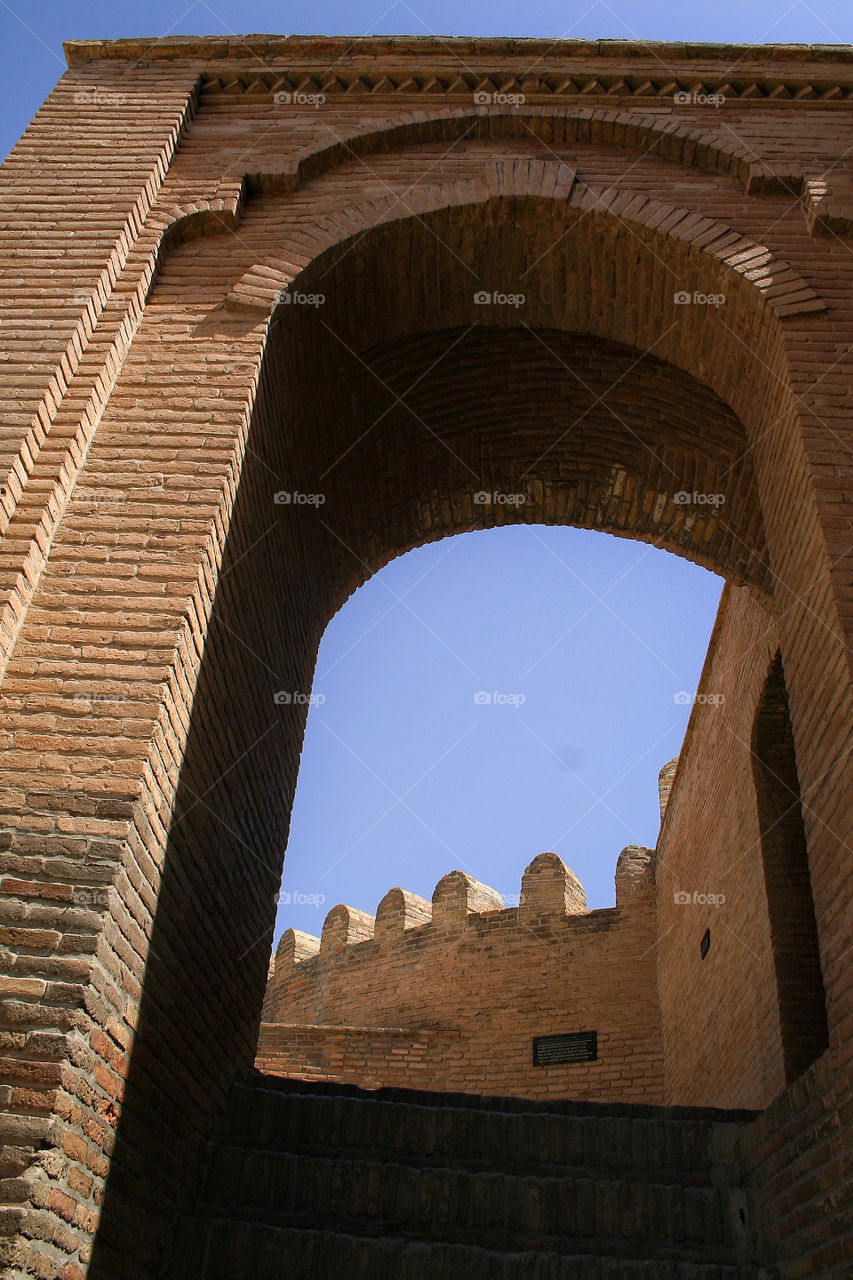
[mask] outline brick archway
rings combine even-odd
[[[320,147],[308,148],[280,173],[264,171],[253,180],[262,190],[297,188],[349,160],[435,141],[452,142],[469,137],[492,142],[512,138],[537,137],[548,143],[595,141],[607,146],[647,154],[659,154],[676,163],[727,175],[751,192],[801,192],[806,181],[802,175],[777,172],[740,141],[685,125],[681,122],[597,108],[483,107],[472,110],[448,108],[412,113],[402,121],[387,121],[380,127],[346,134]]]
[[[825,303],[802,277],[764,245],[735,232],[731,226],[679,207],[613,187],[592,186],[577,179],[577,166],[553,160],[519,161],[491,160],[486,148],[483,177],[473,182],[423,186],[392,200],[344,207],[337,217],[318,220],[313,229],[311,275],[325,276],[327,262],[346,255],[369,228],[406,217],[434,218],[436,210],[450,210],[504,199],[566,203],[566,222],[562,237],[568,234],[572,224],[591,217],[591,230],[605,233],[609,217],[639,237],[643,235],[663,253],[670,254],[673,247],[693,249],[706,270],[723,267],[716,281],[722,292],[727,283],[749,283],[762,297],[767,306],[780,317],[825,311]],[[230,289],[227,301],[233,306],[267,311],[279,292],[298,280],[293,261],[283,262],[272,253],[246,271]],[[199,213],[197,234],[216,227],[207,214]],[[342,222],[360,229],[349,236],[341,234]],[[668,310],[669,300],[659,299]]]
[[[726,573],[754,632],[781,648],[788,685],[833,1049],[842,1045],[852,1006],[845,962],[844,863],[838,852],[849,768],[850,652],[846,645],[846,528],[826,493],[845,481],[822,470],[831,441],[808,370],[818,367],[836,397],[840,376],[825,349],[845,331],[846,265],[831,237],[817,249],[799,213],[768,229],[759,186],[742,193],[712,165],[685,177],[685,207],[671,206],[664,146],[613,183],[611,139],[591,127],[585,160],[495,155],[483,136],[464,176],[445,155],[434,182],[415,182],[390,129],[377,150],[394,170],[391,192],[352,200],[353,165],[306,161],[303,186],[222,179],[204,110],[131,252],[84,371],[91,400],[72,388],[55,431],[20,447],[11,496],[5,623],[8,775],[3,826],[15,912],[9,964],[20,987],[8,1084],[26,1118],[14,1135],[19,1257],[30,1257],[33,1232],[74,1220],[81,1237],[68,1251],[85,1264],[105,1184],[109,1186],[92,1273],[117,1275],[130,1257],[141,1276],[158,1273],[175,1219],[189,1203],[234,1080],[251,1068],[303,721],[296,706],[283,716],[273,693],[308,687],[320,634],[332,610],[376,567],[419,541],[505,519],[508,507],[478,507],[475,492],[526,486],[521,519],[574,522],[652,541]],[[687,511],[675,493],[724,493],[724,503]],[[476,293],[525,296],[524,304],[476,301]],[[289,158],[322,149],[289,135]],[[187,111],[199,72],[185,75]],[[803,156],[775,171],[805,173]],[[40,502],[47,514],[19,535]],[[322,506],[292,496],[323,493]],[[321,306],[293,299],[325,293]],[[688,156],[696,124],[681,136]],[[665,821],[678,821],[677,793]]]
[[[653,347],[712,377],[729,395],[738,382],[727,363],[738,349],[738,327],[749,333],[760,315],[767,357],[783,359],[782,320],[750,280],[684,241],[655,239],[643,262],[660,263],[645,306],[637,272],[637,238],[610,212],[572,221],[567,204],[506,196],[382,222],[383,209],[365,235],[325,245],[323,226],[314,229],[319,251],[290,281],[291,299],[327,291],[324,304],[278,301],[283,278],[273,261],[249,275],[264,282],[266,303],[214,267],[219,236],[186,241],[168,257],[111,405],[103,443],[154,467],[160,441],[145,428],[120,442],[130,407],[200,359],[200,398],[213,414],[191,453],[197,476],[216,458],[217,440],[241,440],[226,541],[213,545],[195,596],[188,639],[196,648],[216,585],[200,666],[188,643],[171,694],[177,721],[162,728],[171,758],[183,760],[174,790],[160,782],[156,807],[167,831],[161,885],[151,927],[153,955],[185,955],[185,965],[205,974],[202,1024],[194,1026],[200,991],[186,991],[169,965],[149,963],[134,1057],[139,1080],[160,1080],[161,1118],[185,1130],[185,1151],[214,1129],[231,1081],[251,1063],[304,712],[274,704],[276,690],[308,691],[318,641],[329,615],[374,568],[417,542],[504,519],[507,507],[478,508],[475,490],[527,488],[523,520],[567,521],[657,541],[772,597],[779,576],[766,544],[760,478],[752,473],[748,426],[714,390]],[[443,269],[466,240],[489,244],[496,260],[514,266],[513,243],[533,260],[536,234],[554,239],[543,204],[573,229],[563,241],[569,261],[612,272],[614,289],[606,298],[559,291],[537,299],[526,326],[504,311],[483,326],[461,264],[451,290],[430,305],[427,264]],[[190,1120],[168,1106],[170,1055],[146,1056],[145,1042],[161,1043],[165,1010],[177,1016],[206,1082],[208,1102]],[[667,291],[674,277],[702,295],[727,291],[727,327],[716,332],[708,309],[681,313]],[[184,1166],[175,1152],[146,1190],[149,1214],[159,1217]],[[145,1091],[131,1073],[116,1160],[130,1158],[123,1134],[149,1114]],[[673,499],[677,491],[714,492],[724,482],[727,504],[688,517]],[[239,235],[247,248],[276,210],[274,200],[248,206]],[[767,374],[760,360],[750,372],[748,404]],[[108,1214],[99,1247],[108,1259],[115,1214]],[[820,323],[822,305],[806,298],[805,323]],[[752,429],[768,428],[761,399],[753,403]],[[205,886],[196,907],[181,907],[193,885]],[[296,495],[323,494],[323,505],[297,504]],[[408,279],[400,266],[414,261],[426,275]],[[213,924],[228,904],[224,937]]]

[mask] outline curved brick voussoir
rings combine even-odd
[[[252,189],[265,192],[297,189],[353,159],[438,141],[452,143],[471,138],[492,140],[534,137],[548,144],[598,142],[615,148],[662,156],[676,163],[726,176],[752,193],[796,193],[805,183],[802,173],[779,172],[737,140],[720,133],[696,128],[678,119],[662,120],[656,116],[581,106],[514,107],[509,109],[444,107],[437,110],[411,113],[401,121],[388,121],[377,127],[347,134],[330,143],[311,146],[295,161],[283,162],[279,171],[251,174]]]
[[[617,907],[625,907],[642,895],[648,895],[651,903],[655,887],[655,875],[654,850],[638,845],[629,845],[622,850],[617,861],[615,876],[616,902]]]
[[[378,906],[376,912],[374,937],[379,941],[385,942],[401,937],[405,931],[430,922],[432,914],[431,904],[416,894],[395,886],[384,896]]]
[[[320,945],[320,954],[339,951],[351,944],[368,940],[373,937],[375,920],[373,916],[344,904],[338,904],[330,910],[325,919],[322,931]]]
[[[445,875],[437,884],[432,897],[432,920],[437,927],[453,929],[463,927],[469,914],[504,909],[504,903],[501,895],[491,888],[479,882],[460,870],[454,870]]]
[[[523,873],[519,908],[521,918],[533,915],[554,914],[559,915],[584,913],[587,909],[585,892],[579,880],[554,852],[543,852],[533,859]]]
[[[477,205],[504,198],[527,198],[565,203],[572,210],[571,219],[608,216],[647,235],[660,235],[689,247],[723,271],[723,278],[742,277],[761,295],[766,305],[780,317],[826,311],[826,302],[799,273],[764,244],[735,231],[728,223],[616,187],[606,188],[577,181],[575,166],[555,162],[488,161],[481,179],[420,186],[395,198],[348,205],[335,217],[319,217],[312,229],[317,254],[333,250],[343,257],[363,236],[365,230],[408,216],[420,218],[438,210]],[[299,273],[308,262],[265,254],[236,280],[224,299],[228,308],[269,313],[279,301],[288,302],[290,285],[302,288]],[[341,236],[341,227],[353,224],[357,229],[354,235]]]

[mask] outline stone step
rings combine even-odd
[[[564,1175],[572,1173],[592,1179],[617,1174],[629,1180],[700,1186],[729,1181],[733,1148],[739,1129],[729,1113],[709,1113],[726,1117],[722,1120],[689,1110],[642,1107],[636,1115],[631,1108],[574,1104],[566,1113],[557,1102],[552,1110],[510,1107],[514,1099],[493,1099],[491,1108],[467,1105],[463,1095],[437,1095],[455,1101],[441,1105],[428,1101],[436,1095],[410,1093],[415,1102],[388,1095],[404,1091],[323,1092],[300,1083],[302,1090],[250,1086],[235,1089],[230,1102],[226,1141],[229,1145],[320,1155],[330,1152],[373,1160],[388,1158],[400,1164]],[[751,1119],[751,1113],[733,1113],[740,1118]]]
[[[392,1236],[366,1237],[337,1232],[276,1227],[254,1221],[194,1217],[182,1224],[170,1275],[172,1280],[311,1280],[451,1280],[781,1280],[778,1271],[754,1266],[630,1258],[562,1252],[534,1251],[502,1252],[493,1248],[454,1243],[415,1241]]]
[[[308,1081],[303,1078],[273,1077],[254,1070],[242,1087],[251,1090],[259,1088],[285,1094],[290,1093],[317,1096],[352,1097],[364,1100],[389,1100],[442,1108],[452,1106],[474,1111],[489,1111],[584,1115],[683,1120],[708,1120],[716,1122],[749,1122],[761,1113],[754,1110],[731,1109],[697,1106],[671,1106],[630,1102],[602,1102],[558,1098],[543,1100],[525,1097],[393,1087],[369,1088],[327,1080]]]
[[[334,1222],[338,1231],[359,1235],[411,1236],[428,1241],[496,1246],[504,1251],[580,1252],[639,1258],[674,1258],[723,1264],[750,1260],[750,1215],[747,1197],[741,1191],[715,1187],[696,1188],[619,1180],[518,1176],[502,1172],[481,1172],[435,1167],[418,1168],[394,1163],[296,1155],[287,1152],[220,1146],[212,1159],[205,1198],[211,1217],[254,1218],[267,1225],[310,1228]]]

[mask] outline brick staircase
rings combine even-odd
[[[534,1101],[388,1089],[369,1093],[350,1086],[260,1077],[233,1092],[225,1137],[211,1159],[205,1191],[194,1215],[181,1224],[171,1271],[172,1280],[493,1280],[776,1280],[777,1272],[758,1266],[748,1194],[737,1186],[734,1151],[737,1134],[753,1113],[638,1105]]]

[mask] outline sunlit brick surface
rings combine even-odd
[[[571,1097],[610,1101],[663,1102],[663,1066],[656,978],[655,892],[650,850],[628,847],[616,870],[616,907],[588,912],[581,885],[555,854],[542,853],[525,869],[518,906],[504,907],[498,895],[456,870],[441,879],[430,904],[411,895],[403,912],[401,889],[390,890],[371,918],[342,905],[328,913],[321,940],[287,930],[279,944],[264,1006],[256,1066],[267,1073],[364,1085],[442,1089],[537,1098]],[[533,1038],[582,1029],[596,1031],[598,1056],[591,1062],[531,1067]]]

